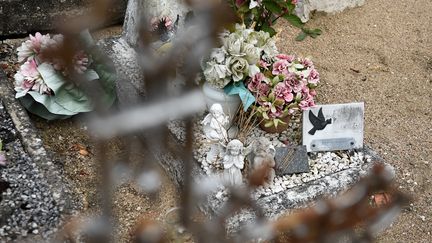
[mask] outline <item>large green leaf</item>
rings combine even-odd
[[[53,96],[46,96],[45,94],[43,98],[32,96],[40,103],[48,105],[52,105],[48,102],[53,102],[61,106],[65,109],[76,114],[82,112],[88,112],[94,109],[91,101],[81,89],[71,82],[67,80],[61,75],[57,72],[54,69],[51,65],[44,63],[39,66],[38,70],[48,87],[49,87],[53,90],[54,94]],[[90,71],[83,75],[83,79],[88,76],[90,78],[99,77],[94,71]],[[50,107],[46,107],[51,113]],[[52,113],[59,114],[63,113],[54,112]]]
[[[251,92],[246,88],[243,82],[232,82],[224,88],[225,93],[229,95],[233,95],[238,94],[243,104],[244,110],[245,111],[255,102],[255,98]]]
[[[51,120],[64,119],[71,117],[71,115],[63,115],[55,114],[47,110],[47,108],[42,104],[37,102],[33,99],[31,95],[27,95],[19,99],[22,105],[31,113],[43,118],[47,120]]]

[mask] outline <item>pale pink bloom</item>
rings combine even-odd
[[[26,41],[17,49],[18,53],[18,61],[21,62],[25,61],[28,58],[32,59],[41,52],[42,46],[50,40],[50,38],[49,34],[45,35],[43,35],[38,32],[34,35],[36,36],[30,35],[30,39]]]
[[[37,69],[37,65],[35,60],[33,59],[29,61],[28,61],[22,65],[20,70],[23,76],[30,79],[37,79],[40,75]]]
[[[284,75],[288,75],[288,70],[289,62],[286,60],[282,59],[277,61],[273,64],[273,68],[272,73],[274,75],[279,75],[283,74]]]
[[[253,78],[251,78],[247,85],[248,89],[259,96],[265,96],[268,94],[270,89],[269,86],[266,82],[266,78],[263,73],[256,73]]]
[[[295,5],[298,3],[298,0],[291,0],[291,3]]]
[[[300,62],[304,67],[309,68],[313,68],[313,66],[314,66],[312,61],[311,60],[307,58],[304,58],[300,60]]]
[[[309,91],[309,94],[312,96],[316,96],[317,95],[316,90],[313,89]]]
[[[283,114],[283,109],[279,107],[274,107],[277,109],[272,111],[271,108],[268,113],[269,118],[280,118]]]
[[[292,92],[292,88],[291,87],[286,85],[284,82],[280,82],[275,86],[273,91],[276,97],[285,101],[286,102],[291,102],[294,98],[294,96]]]
[[[320,78],[319,75],[318,71],[316,69],[312,69],[310,72],[308,79],[308,83],[315,84],[317,84],[318,83]]]
[[[295,74],[291,73],[289,73],[284,81],[284,82],[287,86],[291,87],[293,92],[298,93],[302,91],[305,85]]]
[[[299,102],[299,108],[300,106],[301,110],[305,110],[309,108],[310,107],[311,107],[315,106],[315,102],[312,96],[308,95],[303,100]]]
[[[278,54],[276,57],[281,60],[286,60],[290,63],[291,63],[295,60],[295,56],[291,55],[282,54]]]

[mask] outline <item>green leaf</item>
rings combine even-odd
[[[305,25],[304,24],[299,17],[293,14],[288,13],[288,14],[283,15],[283,19],[284,18],[290,23],[294,26],[300,28],[301,28]]]
[[[233,95],[238,94],[243,104],[244,110],[245,111],[255,102],[255,98],[251,92],[246,88],[243,82],[232,82],[224,88],[225,93],[228,95]]]
[[[269,120],[271,121],[268,121],[263,125],[268,128],[273,126],[274,124],[273,120]]]
[[[62,115],[54,114],[49,111],[48,111],[46,107],[40,103],[36,102],[30,95],[27,95],[19,99],[22,105],[31,113],[43,118],[47,120],[51,120],[64,119],[71,117],[71,115]]]
[[[67,109],[55,101],[54,96],[44,95],[40,94],[39,92],[33,91],[29,91],[28,93],[34,100],[35,101],[41,104],[51,113],[62,115],[74,115],[78,112],[74,112]]]
[[[271,37],[275,35],[277,33],[275,29],[271,27],[266,23],[264,23],[261,28],[261,30],[262,30],[270,34]]]
[[[273,13],[279,14],[282,13],[283,9],[276,3],[274,1],[270,1],[270,0],[268,1],[263,1],[263,3],[266,9]]]
[[[297,41],[303,41],[307,36],[307,34],[305,32],[301,31],[295,39]]]

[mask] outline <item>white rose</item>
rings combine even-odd
[[[222,88],[227,84],[229,83],[229,78],[226,77],[230,75],[230,71],[228,70],[226,65],[220,65],[213,61],[207,62],[206,67],[206,68],[203,73],[207,81],[217,87]]]
[[[232,57],[227,60],[227,62],[229,71],[231,72],[233,81],[236,82],[243,80],[246,74],[248,73],[249,69],[249,65],[246,59],[239,57]]]
[[[239,34],[235,33],[233,33],[223,40],[223,44],[225,49],[230,55],[237,56],[243,56],[244,54],[245,53],[241,53],[241,47],[243,42],[243,38]]]
[[[242,46],[242,48],[241,52],[244,53],[245,53],[245,58],[248,62],[250,64],[255,64],[259,62],[261,55],[262,49],[254,46],[254,45],[246,43],[245,42]]]

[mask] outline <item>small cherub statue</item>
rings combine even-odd
[[[234,186],[238,186],[243,184],[242,175],[241,171],[244,167],[243,142],[235,139],[228,143],[226,148],[226,152],[223,158],[224,172],[223,177],[230,185]]]
[[[275,176],[275,169],[274,171],[275,163],[275,159],[274,159],[276,151],[273,145],[268,139],[264,137],[260,137],[251,144],[248,148],[253,154],[252,165],[252,171],[259,169],[264,167],[262,166],[268,166],[268,173],[266,177],[266,184],[270,183],[274,180]]]
[[[203,126],[203,131],[206,138],[210,141],[211,145],[210,151],[207,153],[206,158],[207,162],[211,163],[216,161],[217,157],[222,151],[222,145],[225,145],[228,139],[226,127],[229,123],[229,116],[224,114],[223,109],[221,105],[216,103],[211,106],[209,114],[204,118],[202,122]]]

